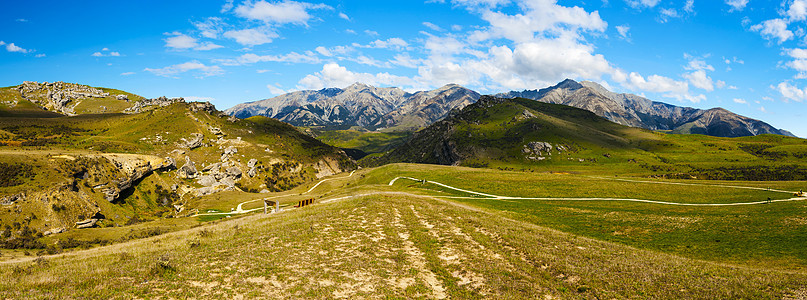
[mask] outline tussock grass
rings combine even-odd
[[[10,279],[0,283],[0,297],[19,298],[80,298],[87,297],[134,298],[170,297],[231,298],[347,298],[376,297],[407,298],[531,298],[540,297],[569,298],[693,298],[697,299],[756,298],[779,298],[797,293],[807,281],[803,273],[789,273],[716,264],[577,236],[505,217],[493,212],[457,203],[414,196],[378,195],[343,200],[272,215],[256,215],[151,238],[47,258],[44,264],[30,261],[0,265],[0,275]]]

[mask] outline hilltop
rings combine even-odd
[[[355,163],[340,150],[322,143],[300,132],[292,126],[267,117],[255,117],[244,120],[233,118],[218,111],[211,103],[187,102],[181,99],[142,99],[132,102],[121,100],[107,89],[103,98],[85,98],[78,100],[69,95],[67,105],[51,106],[44,99],[56,99],[63,96],[34,97],[24,87],[22,98],[4,108],[5,116],[0,119],[0,165],[4,171],[0,176],[0,223],[7,247],[35,247],[37,244],[22,244],[36,234],[54,234],[79,228],[124,226],[146,221],[196,214],[205,198],[232,191],[259,193],[284,191],[319,178],[355,169]],[[86,113],[97,111],[87,103],[130,103],[129,108],[116,107],[126,112]],[[30,99],[36,99],[50,110],[74,112],[68,115],[47,111],[30,106]],[[81,89],[71,84],[70,90]],[[66,84],[52,84],[57,88]]]
[[[725,138],[700,135],[673,135],[617,124],[588,111],[564,105],[547,103],[521,98],[512,99],[483,96],[479,101],[416,133],[399,147],[383,155],[365,158],[361,162],[368,165],[380,165],[393,162],[402,162],[506,168],[544,168],[554,166],[570,167],[576,169],[589,169],[611,168],[611,172],[682,178],[769,180],[801,180],[807,173],[804,159],[807,152],[807,140],[777,135],[767,135],[739,138]]]

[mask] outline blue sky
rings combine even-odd
[[[596,81],[616,92],[636,93],[657,101],[701,108],[722,107],[807,137],[807,121],[803,123],[807,86],[807,0],[764,1],[760,0],[617,0],[563,1],[541,0],[321,1],[308,2],[219,0],[213,1],[5,1],[0,16],[0,86],[16,85],[24,81],[64,81],[121,89],[148,97],[168,96],[211,101],[221,110],[239,103],[268,98],[288,91],[346,86],[356,81],[379,86],[397,86],[410,91],[436,88],[454,82],[484,93],[543,88],[567,78]]]

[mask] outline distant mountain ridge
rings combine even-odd
[[[404,130],[413,130],[427,126],[443,118],[453,109],[458,109],[475,102],[480,97],[478,93],[458,85],[450,84],[435,90],[409,93],[397,88],[380,88],[358,83],[356,83],[343,89],[331,88],[293,92],[268,99],[236,105],[224,112],[239,118],[245,118],[257,115],[271,117],[298,126],[318,126],[347,127],[358,126],[370,129],[393,128]]]
[[[476,92],[458,85],[447,85],[436,90],[408,93],[398,88],[380,88],[358,83],[342,89],[331,88],[293,92],[268,99],[236,105],[224,112],[237,117],[245,118],[257,115],[271,117],[298,126],[319,126],[347,128],[357,126],[372,130],[387,128],[402,130],[415,130],[423,128],[447,116],[450,111],[462,108],[477,101],[480,95]],[[502,98],[525,98],[547,103],[560,104],[587,110],[618,124],[679,134],[700,134],[723,137],[753,136],[762,134],[795,135],[785,130],[778,129],[765,122],[736,114],[722,108],[702,109],[678,106],[650,100],[633,94],[615,93],[596,83],[587,81],[579,82],[567,79],[554,86],[536,90],[514,91],[493,95]]]
[[[632,94],[619,94],[609,91],[597,83],[586,81],[579,83],[568,79],[554,86],[538,90],[513,91],[494,95],[503,98],[513,98],[520,97],[550,103],[567,105],[591,111],[600,116],[619,124],[654,130],[663,130],[681,134],[700,134],[723,137],[755,136],[761,134],[775,134],[789,136],[795,136],[789,131],[778,129],[762,121],[735,114],[722,108],[714,108],[705,110],[688,107],[682,107],[654,101]]]

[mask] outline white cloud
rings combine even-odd
[[[370,30],[365,30],[364,33],[370,36],[378,36],[379,34],[378,32]]]
[[[261,74],[269,72],[271,70],[264,69],[260,69],[255,71],[260,74]]]
[[[0,45],[5,45],[7,51],[9,52],[28,53],[30,50],[22,48],[16,45],[12,42],[13,43],[7,43],[0,41]]]
[[[355,31],[351,29],[346,29],[345,32],[349,34],[357,34],[356,31]]]
[[[684,54],[684,58],[689,60],[688,64],[684,68],[687,70],[703,70],[714,71],[715,69],[714,67],[710,65],[705,62],[705,58],[709,56],[708,55],[703,57],[694,57],[688,54]]]
[[[236,15],[252,20],[258,20],[266,23],[281,24],[291,23],[305,25],[312,17],[307,10],[316,9],[333,9],[325,4],[315,4],[291,1],[272,3],[261,0],[256,2],[248,1],[235,8]]]
[[[331,48],[327,48],[322,46],[319,46],[314,50],[318,53],[324,56],[328,57],[332,57],[338,55],[344,55],[355,50],[351,47],[347,46],[336,46]]]
[[[345,20],[349,21],[351,20],[349,16],[344,13],[341,12],[337,15],[341,18]]]
[[[683,76],[688,79],[691,84],[696,87],[710,92],[714,90],[714,84],[713,79],[707,76],[705,70],[699,70],[685,75]],[[721,84],[725,86],[725,83]]]
[[[223,34],[226,37],[234,40],[238,43],[245,46],[253,46],[271,43],[273,39],[279,37],[278,34],[268,29],[244,29],[240,30],[234,30],[228,31]]]
[[[411,86],[416,83],[410,78],[393,75],[386,73],[371,74],[369,73],[358,73],[350,71],[346,68],[335,63],[330,63],[323,66],[323,69],[319,72],[306,76],[298,82],[300,89],[321,89],[327,87],[345,87],[357,82],[378,86]]]
[[[615,26],[615,27],[617,30],[622,39],[626,40],[630,40],[630,36],[629,33],[630,27],[627,25],[617,25],[619,26]]]
[[[423,61],[419,59],[415,59],[411,57],[408,53],[403,53],[395,55],[394,59],[389,62],[393,64],[409,68],[417,68]]]
[[[733,102],[741,104],[747,104],[747,101],[743,99],[738,98],[734,98],[733,101]]]
[[[226,0],[220,11],[220,13],[225,13],[231,10],[232,9],[234,5],[233,4],[234,0]]]
[[[791,21],[804,21],[807,17],[807,0],[794,0],[790,5],[790,6],[786,13],[788,17]]]
[[[748,2],[748,0],[726,0],[725,3],[731,7],[729,11],[730,12],[738,11],[742,11],[746,6]]]
[[[170,77],[177,74],[184,73],[190,71],[198,71],[200,75],[197,77],[204,77],[220,75],[224,73],[223,69],[218,66],[208,66],[203,64],[198,61],[190,61],[185,63],[173,65],[162,68],[157,69],[145,68],[144,71],[150,72],[154,74],[159,76]]]
[[[296,52],[292,52],[284,55],[265,55],[263,56],[251,53],[244,54],[235,59],[220,59],[216,61],[224,65],[232,66],[237,65],[246,65],[261,62],[270,62],[293,63],[320,63],[321,61],[313,52],[309,52],[302,54]]]
[[[197,39],[184,34],[178,34],[165,39],[163,40],[166,42],[165,47],[172,48],[176,50],[189,49],[197,46]]]
[[[800,102],[807,100],[807,90],[801,89],[786,82],[780,82],[776,87],[772,86],[770,87],[776,90],[787,100],[791,100],[795,101]]]
[[[443,31],[443,29],[439,26],[430,22],[423,22],[422,24],[430,29],[434,30],[435,31]]]
[[[133,75],[136,73],[134,72],[126,72],[119,74],[122,76],[126,76]]]
[[[174,35],[163,40],[166,42],[165,47],[170,48],[178,51],[191,49],[201,51],[213,50],[214,49],[222,48],[224,47],[210,42],[199,43],[197,39],[181,33],[175,32],[167,34]],[[111,56],[117,56],[115,55],[108,55]],[[93,56],[97,56],[94,53]]]
[[[276,95],[281,95],[286,93],[288,92],[280,88],[280,85],[276,83],[277,84],[267,84],[266,86],[270,91],[271,94]]]
[[[354,46],[365,48],[379,48],[386,49],[401,50],[406,49],[409,45],[407,42],[400,38],[394,37],[396,38],[390,38],[386,40],[377,40],[372,42],[368,45],[364,46],[356,44]]]
[[[119,52],[113,51],[111,53],[109,48],[104,48],[99,52],[95,52],[90,56],[97,57],[120,57],[121,55]]]
[[[642,75],[632,71],[627,77],[626,85],[633,88],[645,91],[660,93],[685,94],[688,92],[688,86],[686,82],[678,81],[667,77],[656,75],[648,76],[646,80]]]
[[[793,48],[795,49],[785,49],[785,54],[791,57],[793,60],[786,63],[785,65],[790,68],[795,70],[799,73],[794,78],[801,79],[807,79],[807,49]]]
[[[46,57],[46,54],[39,53],[41,54],[36,54],[35,57],[38,58]]]
[[[787,29],[788,24],[786,19],[773,19],[764,21],[763,23],[751,26],[750,30],[759,32],[765,38],[771,40],[778,39],[778,43],[780,44],[790,39],[794,36],[793,32]]]
[[[461,31],[463,28],[463,26],[455,24],[456,25],[452,25],[451,28],[454,31]]]
[[[215,17],[211,17],[202,22],[196,22],[192,24],[199,30],[201,35],[207,38],[216,39],[223,31],[224,26],[226,25],[221,18]]]
[[[16,19],[17,22],[22,22],[24,23],[29,22],[27,19],[21,18]]]
[[[643,8],[643,7],[647,8],[651,8],[656,6],[661,1],[659,0],[626,0],[627,4],[632,7],[635,8]]]
[[[694,12],[694,0],[687,0],[683,9],[684,12],[690,13]]]

